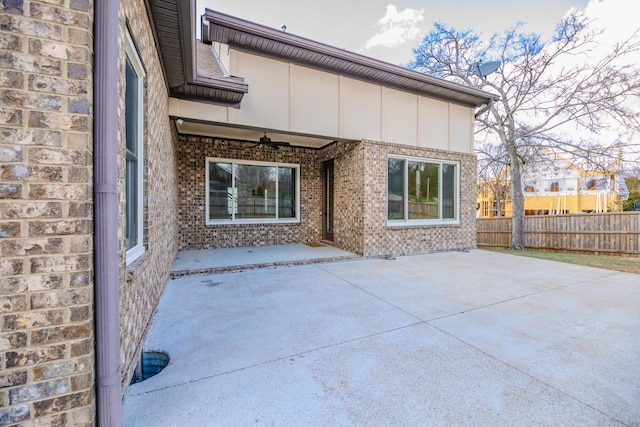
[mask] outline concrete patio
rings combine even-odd
[[[128,388],[124,400],[125,426],[359,426],[546,425],[579,426],[640,425],[640,276],[477,250],[406,257],[389,260],[374,259],[250,271],[176,279],[169,281],[145,344],[147,350],[166,350],[172,359],[160,374]]]

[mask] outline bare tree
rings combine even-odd
[[[585,130],[594,135],[610,130],[611,124],[627,131],[640,131],[640,110],[636,105],[640,91],[640,73],[628,56],[640,52],[640,41],[637,31],[628,39],[618,43],[605,53],[601,53],[600,32],[591,22],[574,13],[559,23],[551,41],[545,44],[540,35],[521,33],[521,23],[500,35],[494,34],[486,44],[471,30],[459,32],[440,23],[435,23],[435,28],[414,51],[415,59],[409,66],[413,69],[495,93],[501,97],[485,111],[477,114],[477,133],[483,139],[492,137],[504,147],[510,172],[513,219],[511,249],[524,249],[524,197],[521,179],[521,168],[542,146],[553,151],[572,152],[587,159],[591,157],[611,154],[611,146],[615,141],[599,141],[595,144],[592,139],[578,137],[578,130]],[[484,77],[479,65],[498,60],[500,65],[496,72]]]
[[[491,193],[491,198],[495,204],[495,209],[498,213],[498,216],[502,216],[502,213],[505,209],[510,189],[510,182],[508,172],[508,158],[504,146],[483,142],[476,145],[476,153],[478,154],[477,171],[478,180],[480,181],[482,191],[486,190]]]

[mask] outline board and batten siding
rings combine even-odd
[[[265,129],[343,139],[383,141],[419,147],[466,153],[473,153],[473,130],[474,108],[394,89],[291,63],[230,49],[229,74],[243,77],[249,86],[249,91],[244,97],[240,108],[201,104],[196,102],[171,98],[170,103],[170,112],[173,116],[215,123]]]

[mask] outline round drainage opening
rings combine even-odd
[[[168,365],[170,358],[167,353],[160,351],[146,351],[142,352],[130,384],[133,384],[141,382],[156,375],[164,369]]]

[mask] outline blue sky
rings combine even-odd
[[[274,28],[286,25],[288,32],[396,64],[404,64],[412,58],[412,50],[431,29],[434,21],[441,21],[458,29],[472,28],[476,32],[489,35],[513,26],[519,21],[526,22],[524,30],[550,36],[557,23],[571,8],[584,9],[590,0],[543,0],[531,1],[507,0],[358,0],[326,0],[320,1],[286,0],[198,0],[199,12],[203,12],[205,7],[236,16]],[[591,0],[594,3],[629,3],[636,0]]]

